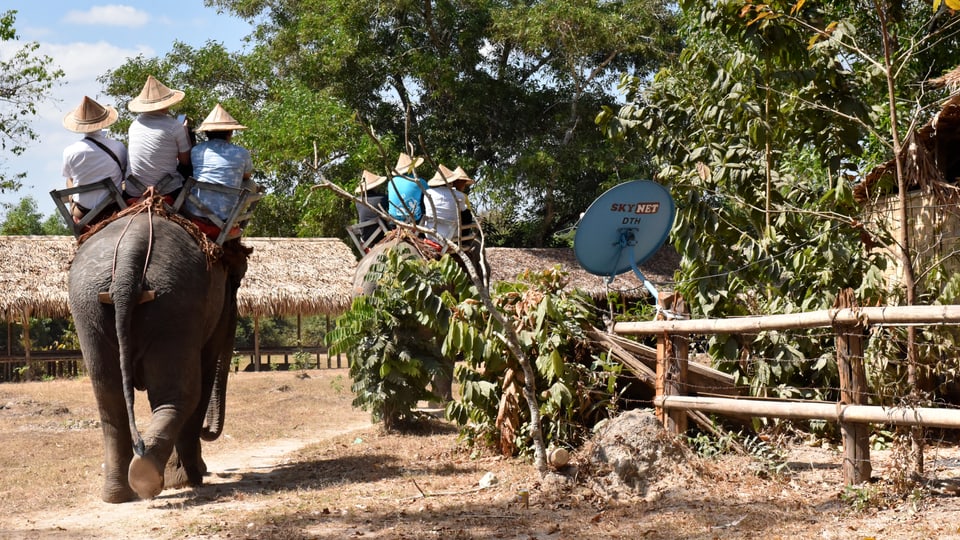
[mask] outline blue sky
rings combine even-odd
[[[0,193],[0,203],[17,203],[26,196],[32,196],[44,217],[56,211],[48,191],[64,186],[61,174],[62,149],[80,137],[62,127],[61,119],[87,95],[106,105],[122,107],[125,103],[116,103],[103,94],[101,86],[96,79],[104,73],[121,65],[127,59],[141,54],[147,57],[165,56],[176,40],[198,47],[210,40],[222,42],[230,50],[240,50],[251,28],[246,22],[203,6],[203,0],[135,1],[123,3],[98,2],[77,0],[4,0],[0,6],[0,11],[17,10],[15,28],[20,38],[19,42],[0,42],[0,57],[5,58],[28,42],[39,42],[41,53],[52,58],[54,63],[65,72],[64,83],[54,90],[51,99],[41,105],[31,124],[40,139],[30,143],[27,151],[21,156],[3,155],[0,164],[9,173],[26,172],[27,176],[20,191]]]

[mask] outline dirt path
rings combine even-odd
[[[167,537],[169,532],[196,520],[203,515],[223,514],[224,524],[234,525],[230,517],[236,510],[251,510],[251,504],[245,501],[243,496],[223,496],[225,492],[247,493],[257,491],[261,479],[288,462],[291,454],[311,444],[320,443],[327,439],[370,428],[369,421],[356,421],[330,429],[321,429],[300,438],[287,438],[260,442],[254,446],[217,452],[215,443],[205,457],[211,474],[204,478],[204,485],[196,489],[165,490],[159,497],[148,501],[137,501],[118,505],[105,503],[93,496],[75,506],[55,515],[45,512],[26,512],[18,516],[16,529],[23,532],[15,534],[0,530],[0,538],[116,539],[135,540]]]

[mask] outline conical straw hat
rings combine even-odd
[[[437,173],[428,181],[427,185],[430,187],[439,187],[453,182],[454,176],[454,172],[443,165],[439,163]]]
[[[67,129],[79,133],[88,133],[98,131],[107,127],[115,123],[118,118],[118,111],[113,107],[104,107],[94,100],[85,95],[80,105],[65,116],[63,120],[63,126]]]
[[[185,95],[183,91],[176,90],[172,90],[157,80],[150,74],[140,94],[128,103],[128,110],[135,113],[157,111],[167,108],[181,101]]]
[[[452,173],[452,177],[449,181],[461,180],[465,181],[468,185],[476,182],[471,178],[469,176],[462,167],[458,166]]]
[[[247,129],[246,127],[240,124],[218,103],[195,131],[226,131]]]
[[[398,173],[402,175],[410,173],[412,169],[420,166],[424,161],[422,157],[417,157],[415,160],[405,153],[400,153],[397,163],[394,170]]]
[[[361,193],[364,191],[369,191],[377,187],[382,184],[387,180],[387,176],[380,176],[367,170],[363,170],[362,175],[362,183],[355,188],[355,193]]]

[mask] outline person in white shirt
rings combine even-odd
[[[118,111],[113,107],[105,107],[89,97],[84,96],[79,106],[65,116],[62,123],[66,129],[85,135],[82,139],[71,144],[64,149],[62,161],[62,174],[66,181],[67,187],[82,186],[108,178],[120,191],[128,164],[128,153],[123,143],[106,136],[103,130],[116,122],[118,118]],[[78,220],[103,201],[110,194],[105,188],[76,194],[72,198],[72,212],[74,219]],[[106,208],[101,212],[101,216],[107,216],[121,209],[115,204]]]
[[[437,230],[437,235],[427,234],[428,238],[437,242],[442,242],[441,238],[457,242],[459,238],[459,230],[461,226],[461,214],[469,209],[465,192],[466,187],[474,182],[460,167],[453,171],[440,164],[437,172],[427,184],[429,188],[425,195],[423,227]]]
[[[181,101],[185,95],[183,91],[170,89],[150,75],[140,94],[128,103],[128,108],[131,112],[140,113],[129,127],[129,146],[130,174],[140,183],[147,187],[156,186],[165,182],[163,192],[158,194],[175,196],[182,186],[184,178],[178,170],[178,166],[189,168],[191,163],[190,159],[191,143],[187,127],[169,113],[169,108]],[[128,182],[124,193],[131,198],[139,198],[143,193]]]

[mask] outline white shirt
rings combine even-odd
[[[75,186],[86,185],[106,178],[110,178],[119,191],[123,177],[121,169],[113,159],[101,148],[87,139],[93,139],[109,148],[120,161],[122,165],[126,168],[128,164],[128,157],[127,150],[123,143],[106,137],[103,130],[87,134],[84,138],[69,145],[63,150],[62,171],[62,177],[72,179]],[[109,194],[105,191],[97,190],[74,195],[73,200],[78,204],[88,209],[92,209]]]
[[[168,193],[182,185],[182,178],[177,171],[179,153],[190,151],[190,141],[185,126],[165,111],[155,111],[141,114],[131,123],[129,130],[129,148],[130,172],[139,182],[148,187],[156,185],[169,174],[179,180],[164,191]],[[140,195],[139,191],[128,184],[127,193],[136,196]]]
[[[427,190],[424,205],[424,215],[423,226],[429,229],[436,229],[439,236],[455,241],[459,238],[459,226],[460,212],[466,209],[466,198],[465,194],[448,185],[447,186],[433,187]]]

